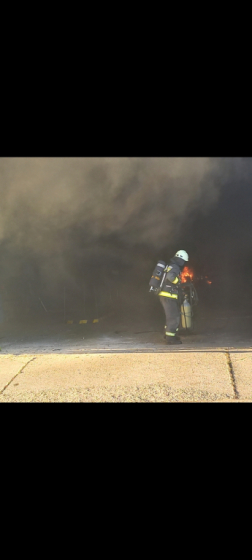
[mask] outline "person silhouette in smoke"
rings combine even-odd
[[[185,265],[190,260],[187,252],[183,250],[179,250],[169,262],[164,271],[166,274],[161,290],[159,293],[160,301],[164,310],[166,319],[165,332],[165,337],[167,344],[181,344],[181,341],[177,334],[180,321],[180,312],[178,298],[179,288],[181,281],[180,275]]]

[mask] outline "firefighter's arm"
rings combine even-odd
[[[180,282],[180,275],[172,266],[168,267],[167,278],[169,281],[175,285],[179,284]]]

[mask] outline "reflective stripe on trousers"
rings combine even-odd
[[[175,299],[178,299],[178,295],[176,294],[172,294],[168,292],[161,291],[159,294],[159,296],[167,297]]]

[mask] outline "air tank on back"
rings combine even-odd
[[[166,266],[166,263],[163,261],[159,260],[154,270],[149,283],[150,289],[151,290],[157,290],[160,288],[160,284],[163,277],[164,270]]]

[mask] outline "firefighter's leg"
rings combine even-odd
[[[180,344],[181,342],[180,338],[177,335],[180,319],[178,304],[177,300],[169,297],[161,296],[160,299],[165,312],[166,318],[166,327],[165,332],[166,340],[168,344]]]
[[[176,299],[171,298],[169,304],[169,312],[170,316],[169,327],[169,329],[167,325],[166,336],[166,340],[168,344],[181,344],[181,341],[177,334],[178,328],[179,328],[180,316],[179,312],[178,303]]]
[[[174,299],[171,299],[170,308],[171,309],[170,314],[170,331],[176,334],[177,336],[177,332],[179,328],[180,318],[180,313],[178,305],[178,300]]]
[[[167,297],[160,296],[159,299],[162,306],[164,310],[165,316],[165,323],[166,323],[164,327],[164,338],[166,341],[166,337],[167,321],[167,310],[165,302],[166,298]]]

